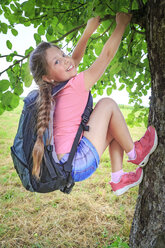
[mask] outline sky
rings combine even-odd
[[[0,36],[1,43],[0,44],[0,53],[1,55],[5,55],[11,52],[12,51],[16,50],[19,54],[24,55],[24,51],[32,45],[34,48],[36,45],[33,37],[34,29],[34,28],[30,26],[31,27],[26,27],[22,25],[17,25],[16,28],[19,34],[16,37],[12,35],[10,31],[8,31],[7,35],[1,33]],[[129,101],[129,97],[127,92],[124,88],[122,91],[114,90],[113,91],[111,95],[109,97],[113,98],[118,104],[122,104],[129,105],[128,103]],[[22,95],[23,97],[27,95],[30,91],[37,87],[34,81],[33,81],[32,85],[28,88],[24,87],[24,91]],[[0,61],[0,71],[2,71],[7,67],[10,65],[6,61],[6,60],[1,58]],[[142,99],[143,102],[142,105],[147,106],[149,106],[149,101],[150,91],[147,96],[143,96]],[[11,40],[13,45],[12,50],[9,50],[6,46],[6,39]],[[104,96],[99,96],[93,100],[96,102],[101,98],[105,96],[106,96],[106,91],[103,95]],[[7,78],[7,74],[3,73],[0,79],[0,80],[6,78]],[[4,17],[0,16],[0,20],[4,21]],[[120,85],[117,81],[117,86],[119,89]]]

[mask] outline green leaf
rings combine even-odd
[[[34,34],[34,39],[35,39],[37,46],[41,41],[41,36],[37,33]]]
[[[111,95],[112,91],[112,89],[113,88],[109,87],[107,89],[107,94],[108,96]]]
[[[9,50],[10,49],[11,51],[12,47],[12,43],[8,40],[7,39],[6,44]]]
[[[0,92],[4,92],[5,91],[9,88],[10,84],[10,82],[9,81],[4,79],[5,80],[0,80]]]
[[[56,26],[58,22],[58,19],[55,15],[52,20],[52,23],[51,23],[53,27],[57,27]]]
[[[95,52],[97,56],[99,56],[101,52],[103,47],[102,43],[96,43]]]
[[[32,47],[30,47],[25,51],[25,55],[27,55],[35,49],[31,46]]]
[[[96,92],[94,95],[93,93],[93,98],[96,98],[97,96]]]
[[[99,95],[103,95],[103,90],[104,89],[100,88],[99,87],[98,92]]]
[[[145,96],[147,95],[147,91],[148,90],[144,89],[142,91]]]
[[[7,62],[12,62],[13,58],[12,54],[11,54],[7,56],[6,59]]]
[[[125,87],[125,85],[123,83],[119,88],[118,90],[120,91],[124,89]]]
[[[22,6],[24,7],[22,8],[25,12],[25,16],[29,18],[30,16],[31,18],[35,16],[35,1],[33,0],[28,0],[30,1],[23,2]]]
[[[0,23],[0,30],[5,34],[7,34],[8,29],[8,25],[5,23]]]
[[[117,73],[120,69],[120,65],[118,63],[114,63],[110,68],[111,75],[112,73],[113,75]]]
[[[47,34],[51,36],[53,33],[53,28],[50,24],[47,30]]]
[[[2,96],[2,101],[3,107],[4,105],[7,110],[11,110],[18,106],[19,102],[19,98],[18,96],[14,94],[9,91],[5,92]]]
[[[20,100],[19,96],[18,96],[13,93],[12,96],[12,98],[10,103],[9,110],[11,108],[12,109],[16,108],[19,104],[19,100]]]
[[[45,33],[45,29],[42,24],[40,27],[39,25],[38,32],[39,35],[44,35]]]
[[[58,26],[60,30],[63,30],[64,27],[62,23],[59,23]]]
[[[30,21],[27,21],[23,22],[23,23],[25,27],[29,27],[31,24],[31,22]]]
[[[15,36],[19,35],[18,34],[18,31],[15,29],[11,29],[12,34]]]
[[[14,90],[14,93],[19,96],[23,93],[23,89],[22,85],[19,84],[19,86],[18,84]]]
[[[30,75],[29,65],[27,61],[26,63],[22,65],[22,79],[26,87],[29,87],[31,85],[33,78],[31,74]]]
[[[17,7],[13,4],[10,4],[11,11],[12,9],[14,12],[17,11]]]

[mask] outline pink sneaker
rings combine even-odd
[[[155,128],[153,126],[149,126],[146,132],[142,138],[134,143],[135,144],[136,158],[133,160],[128,160],[128,162],[130,162],[134,164],[141,166],[139,167],[144,167],[147,163],[149,159],[149,157],[155,150],[157,146],[158,142],[157,134]]]
[[[136,170],[136,172],[132,172],[126,173],[125,174],[121,176],[120,182],[117,183],[109,182],[110,186],[111,185],[113,193],[118,196],[123,194],[124,193],[129,189],[132,187],[133,187],[141,183],[143,176],[143,171],[141,167],[138,167]]]

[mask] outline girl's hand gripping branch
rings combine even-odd
[[[124,12],[120,12],[116,14],[116,24],[119,25],[125,25],[125,27],[128,25],[131,20],[132,16],[132,14],[122,13]]]
[[[100,24],[100,17],[98,16],[99,17],[95,17],[88,20],[84,33],[86,33],[86,35],[90,37],[94,32]]]
[[[100,23],[99,20],[100,22],[100,17],[94,17],[96,18],[92,18],[88,20],[86,27],[83,33],[83,34],[78,42],[74,51],[72,57],[75,63],[76,67],[78,66],[84,54],[87,44],[88,40],[95,30],[96,30]]]
[[[130,21],[132,16],[132,15],[124,13],[117,13],[116,16],[116,27],[112,34],[105,44],[103,48],[101,53],[94,63],[84,72],[85,80],[85,86],[87,90],[91,90],[90,89],[100,78],[111,61],[115,55],[117,51],[119,46],[126,27]]]

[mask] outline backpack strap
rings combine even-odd
[[[63,89],[68,82],[70,80],[66,80],[68,81],[62,82],[59,84],[53,87],[52,92],[51,91],[52,96],[55,96],[59,91]]]
[[[72,169],[72,163],[80,138],[83,131],[89,131],[89,126],[87,124],[88,121],[91,113],[93,109],[93,99],[90,91],[89,94],[87,104],[85,108],[84,113],[82,115],[82,119],[75,137],[70,153],[67,161],[65,165],[64,166],[64,170],[67,172],[69,172],[68,182],[66,187],[62,190],[61,191],[65,193],[68,193],[73,183],[73,180],[71,175]]]

